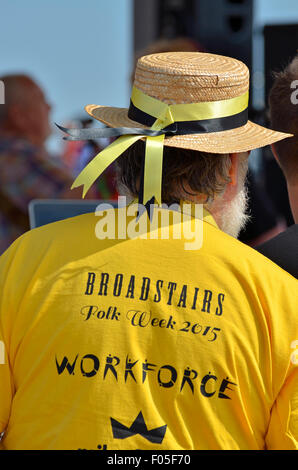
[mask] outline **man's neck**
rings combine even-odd
[[[222,227],[222,203],[220,203],[218,199],[216,199],[210,203],[206,202],[206,196],[204,195],[199,195],[194,197],[190,197],[188,200],[191,202],[198,204],[203,204],[205,209],[210,213],[217,225],[221,230]]]

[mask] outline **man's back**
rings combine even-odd
[[[273,261],[292,275],[296,278],[298,278],[298,223],[288,228],[285,232],[281,233],[275,237],[259,246],[255,248],[261,253]]]
[[[297,426],[294,422],[295,409],[288,406],[290,397],[297,402],[297,370],[291,347],[298,338],[297,320],[294,315],[297,304],[297,285],[295,280],[260,254],[220,231],[209,215],[204,224],[203,248],[193,251],[184,249],[185,240],[137,239],[125,240],[98,240],[94,233],[96,220],[93,215],[84,215],[35,230],[19,239],[2,258],[0,275],[3,288],[0,309],[0,335],[6,350],[6,364],[0,366],[1,381],[0,398],[0,432],[8,425],[2,447],[9,449],[232,449],[297,448]]]

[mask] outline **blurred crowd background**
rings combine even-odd
[[[250,118],[260,124],[270,127],[268,116],[268,95],[273,79],[273,72],[282,70],[297,54],[298,38],[298,0],[108,0],[87,0],[83,3],[77,0],[42,2],[35,0],[1,0],[0,63],[0,253],[4,251],[12,241],[29,228],[28,203],[35,199],[81,199],[81,190],[69,191],[73,180],[81,170],[110,141],[66,142],[55,126],[55,122],[66,127],[100,126],[100,122],[94,122],[83,109],[86,104],[95,104],[128,107],[135,64],[139,56],[157,52],[180,51],[202,51],[231,56],[241,60],[251,69]],[[251,220],[240,235],[240,240],[254,247],[294,224],[290,210],[285,179],[268,147],[251,153],[248,183]],[[86,196],[93,200],[117,200],[118,195],[114,180],[114,169],[111,165]]]

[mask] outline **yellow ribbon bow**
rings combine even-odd
[[[146,139],[146,144],[144,174],[143,203],[144,205],[154,197],[157,203],[161,205],[163,153],[165,134],[157,136],[139,135],[128,135],[119,136],[116,140],[94,157],[90,163],[83,169],[74,182],[71,188],[72,189],[83,185],[83,199],[94,182],[105,170],[110,165],[124,152],[132,145],[140,139]],[[232,116],[245,110],[248,105],[248,92],[243,95],[230,99],[211,102],[204,102],[187,104],[169,105],[145,94],[134,86],[133,88],[131,100],[135,107],[149,115],[156,118],[156,120],[150,129],[157,131],[165,128],[175,122],[196,121]]]

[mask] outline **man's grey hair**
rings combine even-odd
[[[205,196],[205,204],[211,204],[215,198],[223,194],[230,179],[231,160],[229,155],[225,154],[212,154],[190,150],[164,146],[162,192],[162,200],[166,203],[176,202],[182,199],[190,199],[194,196],[201,195]],[[145,150],[144,142],[139,141],[118,158],[116,165],[117,175],[117,184],[119,193],[133,198],[137,197],[140,180],[142,176],[142,168]],[[243,162],[240,160],[240,166],[247,165],[246,157]]]

